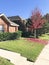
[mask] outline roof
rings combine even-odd
[[[18,16],[12,16],[7,18],[10,19],[12,21],[19,20],[23,20]]]
[[[0,14],[0,18],[2,18],[6,20],[10,25],[15,26],[19,26],[19,25],[9,20],[4,14]]]
[[[14,22],[19,23],[17,22],[26,23],[26,20],[23,18],[19,16],[12,16],[7,18]]]

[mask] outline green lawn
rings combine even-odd
[[[34,61],[36,60],[37,56],[38,56],[45,45],[43,44],[32,42],[28,41],[23,39],[23,41],[21,38],[20,40],[8,41],[0,42],[0,48],[1,48],[15,52],[19,53],[23,56],[27,57],[29,60]]]
[[[49,40],[49,33],[45,33],[47,34],[42,34],[42,36],[39,36],[40,39]]]
[[[11,62],[4,58],[0,57],[0,65],[15,65],[11,63]]]

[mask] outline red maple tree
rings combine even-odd
[[[34,28],[35,33],[34,31],[35,34],[34,35],[36,38],[36,29],[41,28],[42,28],[42,26],[45,22],[46,21],[42,18],[41,11],[40,13],[39,9],[36,8],[32,13],[31,18],[32,23],[30,27],[32,31]]]

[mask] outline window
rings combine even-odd
[[[2,25],[0,25],[0,32],[4,32],[4,26]]]

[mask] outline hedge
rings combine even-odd
[[[4,32],[0,33],[0,41],[12,40],[19,39],[21,36],[21,31],[17,31],[19,32],[10,33],[8,32]]]

